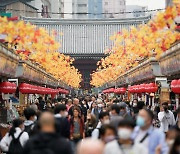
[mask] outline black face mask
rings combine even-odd
[[[168,109],[169,108],[165,106],[164,109],[164,110],[166,113]]]

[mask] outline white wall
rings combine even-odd
[[[114,14],[116,13],[123,12],[124,10],[124,13],[126,8],[125,1],[126,0],[103,0],[103,12],[106,13],[112,13],[115,19],[116,18],[124,18],[125,16],[125,14]],[[107,17],[108,19],[111,15],[109,14],[105,16]]]
[[[72,13],[72,0],[64,0],[64,13]],[[64,14],[64,18],[67,19],[72,19],[72,14]]]
[[[43,3],[42,0],[35,0],[27,3],[33,6],[38,9],[38,12],[40,12],[42,11],[42,7]],[[43,17],[41,15],[41,13],[38,13],[38,18],[39,18]]]
[[[59,13],[60,1],[58,0],[51,0],[51,11],[57,13]],[[52,14],[51,17],[54,18],[60,18],[60,14]]]

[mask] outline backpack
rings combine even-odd
[[[34,123],[31,124],[27,126],[26,125],[24,131],[28,133],[29,136],[33,135],[32,134],[33,129],[34,125]]]
[[[8,154],[21,154],[23,150],[23,148],[21,144],[19,138],[20,140],[21,135],[25,132],[22,131],[16,139],[13,134],[12,136],[12,140],[10,144],[9,149],[7,153]]]

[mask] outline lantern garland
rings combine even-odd
[[[24,60],[29,60],[36,63],[45,69],[48,73],[52,74],[55,78],[64,82],[70,86],[77,88],[78,88],[81,81],[81,75],[78,71],[74,66],[72,66],[74,59],[73,59],[58,52],[57,52],[60,46],[60,44],[54,40],[57,35],[58,34],[54,31],[53,30],[49,36],[48,32],[44,30],[46,29],[41,28],[37,28],[36,26],[29,24],[31,23],[26,23],[23,21],[19,21],[15,22],[9,21],[5,18],[0,17],[0,34],[4,36],[5,36],[4,43],[7,43],[8,47],[8,48],[13,49],[15,53],[19,54],[23,61]]]
[[[98,67],[96,73],[95,71],[92,75],[91,85],[97,87],[101,86],[108,82],[115,81],[120,75],[124,73],[130,68],[138,65],[138,61],[154,56],[158,59],[161,55],[165,51],[170,48],[171,44],[180,39],[180,33],[175,31],[176,27],[174,20],[177,16],[180,16],[180,1],[174,0],[174,5],[169,7],[163,12],[159,12],[155,18],[151,20],[146,24],[139,25],[137,28],[133,27],[130,28],[130,31],[124,29],[111,37],[110,39],[114,41],[114,45],[115,44],[111,50],[105,51],[110,55],[105,58],[103,58],[97,63]]]

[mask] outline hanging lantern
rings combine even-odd
[[[10,94],[15,93],[17,88],[15,83],[7,82],[4,82],[0,83],[0,92],[5,93],[3,94],[8,94],[9,93]]]
[[[145,89],[145,90],[147,93],[151,93],[151,89],[150,84],[146,84]]]
[[[139,89],[140,93],[145,93],[145,88],[146,84],[140,84]]]
[[[33,91],[31,91],[32,88],[30,84],[25,83],[21,83],[19,86],[19,91],[23,94],[29,94]]]
[[[173,92],[178,94],[179,92],[180,94],[180,80],[173,80],[171,83],[171,89]]]
[[[125,94],[126,93],[126,89],[127,88],[124,87],[120,88],[120,92],[121,94]]]

